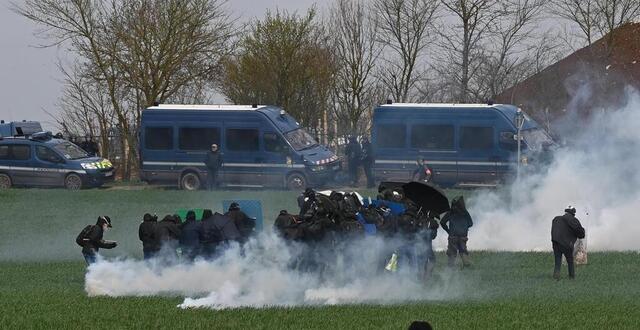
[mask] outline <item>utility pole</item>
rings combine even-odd
[[[518,108],[516,114],[516,119],[515,117],[516,122],[517,132],[516,136],[517,140],[517,165],[516,170],[517,168],[516,179],[518,183],[520,180],[521,152],[521,143],[522,139],[521,132],[524,122],[524,114],[520,108]]]

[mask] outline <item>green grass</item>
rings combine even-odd
[[[93,223],[98,214],[111,215],[115,227],[105,238],[118,240],[121,246],[107,254],[140,257],[140,246],[136,231],[143,213],[152,212],[162,215],[183,207],[209,207],[220,211],[222,199],[259,199],[263,201],[267,227],[281,208],[296,210],[295,192],[271,191],[189,192],[170,190],[91,190],[76,192],[59,190],[18,189],[0,192],[0,329],[55,328],[164,328],[175,329],[200,328],[235,329],[252,328],[263,329],[404,329],[414,319],[428,320],[438,329],[503,329],[526,328],[597,329],[640,329],[640,265],[638,253],[589,253],[589,266],[578,267],[578,279],[557,282],[551,279],[552,258],[550,253],[504,253],[472,252],[474,268],[452,273],[462,284],[455,299],[382,306],[368,305],[223,310],[181,310],[176,307],[184,297],[167,296],[140,298],[88,298],[84,291],[85,267],[73,239],[85,224]],[[446,257],[439,253],[435,285],[442,282]]]
[[[456,271],[455,275],[473,284],[465,287],[464,298],[446,301],[385,306],[357,305],[318,307],[217,310],[180,310],[175,306],[183,301],[180,297],[125,298],[88,298],[83,291],[84,264],[77,262],[30,263],[0,262],[0,328],[159,328],[176,328],[341,329],[404,329],[412,320],[421,319],[428,320],[438,329],[485,329],[489,328],[512,329],[518,328],[637,329],[640,324],[640,281],[636,280],[640,269],[637,253],[590,253],[590,265],[579,267],[577,280],[571,281],[567,279],[556,282],[550,278],[551,258],[548,253],[474,253],[475,266],[472,270]],[[438,270],[441,274],[443,265],[439,264]]]

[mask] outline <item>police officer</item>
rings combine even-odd
[[[431,168],[428,165],[426,161],[421,157],[420,156],[417,160],[417,166],[413,173],[412,174],[412,179],[416,181],[423,182],[427,182],[431,181],[432,176],[433,172]]]
[[[254,229],[256,224],[254,220],[248,217],[240,208],[239,204],[236,202],[232,202],[229,208],[227,213],[224,214],[229,217],[234,223],[238,229],[240,233],[241,237],[240,239],[242,243],[247,241],[252,234],[254,233]]]
[[[218,149],[218,144],[212,144],[210,152],[207,155],[205,159],[205,164],[207,168],[208,172],[207,181],[207,185],[209,190],[213,190],[214,186],[218,185],[217,177],[219,170],[222,166],[223,162],[222,156]]]
[[[345,150],[346,158],[347,156],[349,174],[352,185],[356,186],[358,182],[358,169],[361,156],[362,152],[360,145],[357,141],[356,137],[351,136]]]
[[[375,181],[372,168],[375,162],[373,153],[372,146],[368,138],[365,137],[362,142],[362,158],[361,156],[362,163],[367,180],[367,188],[375,188]]]

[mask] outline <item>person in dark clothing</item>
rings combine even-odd
[[[200,239],[202,228],[200,223],[196,221],[196,216],[194,211],[191,210],[186,213],[186,220],[181,226],[180,236],[179,241],[179,245],[186,260],[193,261],[200,251]]]
[[[203,217],[201,223],[200,239],[201,251],[202,254],[205,258],[210,259],[214,258],[216,252],[216,248],[222,240],[220,229],[216,225],[214,221],[213,214],[212,210],[206,208],[203,212]]]
[[[375,161],[374,158],[372,146],[368,138],[364,138],[362,142],[362,155],[361,160],[367,180],[367,188],[375,188],[375,180],[373,172],[373,166]]]
[[[143,221],[139,227],[139,238],[143,245],[143,254],[145,260],[152,258],[160,249],[156,235],[157,216],[146,213],[143,217]]]
[[[294,215],[290,214],[285,210],[280,210],[279,214],[274,223],[274,231],[279,235],[286,240],[295,240],[302,237],[302,230],[298,226],[300,223]]]
[[[159,245],[160,249],[162,255],[166,257],[177,257],[176,250],[181,233],[178,224],[180,220],[177,216],[173,215],[166,215],[163,220],[157,223],[156,227],[155,236]]]
[[[356,137],[351,136],[345,150],[345,154],[348,162],[348,167],[350,179],[353,186],[356,186],[358,183],[358,170],[359,164],[361,157],[362,151]]]
[[[314,190],[310,188],[306,188],[304,192],[297,198],[298,205],[300,209],[300,213],[299,214],[301,217],[309,212],[317,201],[315,192]]]
[[[463,196],[458,196],[452,200],[451,209],[443,218],[440,224],[445,231],[449,234],[448,241],[447,255],[448,257],[448,265],[452,267],[458,254],[460,254],[463,264],[466,267],[471,265],[467,249],[468,233],[469,228],[473,226],[472,218],[466,209]]]
[[[219,184],[217,177],[219,171],[222,166],[223,162],[222,156],[218,149],[218,144],[211,144],[211,151],[207,155],[205,159],[205,164],[207,168],[208,173],[207,178],[207,186],[209,190],[213,190],[215,186],[218,186]]]
[[[241,237],[240,239],[241,243],[246,242],[253,233],[256,225],[255,220],[247,216],[240,208],[239,203],[233,202],[230,206],[227,213],[224,214],[229,217],[234,223],[238,229],[240,233]]]
[[[438,221],[436,219],[437,216],[431,212],[428,213],[425,225],[424,224],[425,229],[423,233],[423,237],[425,241],[426,245],[426,249],[424,259],[424,267],[422,277],[423,282],[428,282],[431,277],[436,261],[436,256],[434,252],[432,242],[437,236],[437,231],[439,227]]]
[[[575,268],[573,254],[574,245],[577,239],[585,237],[585,230],[582,226],[579,220],[575,217],[576,209],[570,206],[564,209],[565,213],[564,215],[555,217],[552,221],[551,235],[552,241],[552,245],[555,262],[553,277],[554,279],[559,280],[561,267],[562,255],[564,255],[568,265],[568,272],[571,279],[575,279]]]
[[[95,225],[90,227],[87,233],[82,238],[82,253],[87,264],[88,265],[95,263],[100,248],[109,249],[115,248],[117,246],[117,242],[113,241],[106,241],[102,239],[105,231],[112,227],[111,221],[108,216],[99,216]]]
[[[425,182],[430,182],[432,177],[433,172],[432,170],[428,165],[426,161],[421,156],[417,161],[417,165],[416,169],[412,172],[412,178],[414,181]]]

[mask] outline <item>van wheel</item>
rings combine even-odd
[[[65,188],[69,190],[80,190],[82,187],[82,181],[80,177],[76,174],[72,174],[74,173],[68,175],[65,179],[64,184]]]
[[[306,188],[307,184],[305,177],[303,175],[296,173],[293,174],[287,177],[286,187],[290,190],[303,190]]]
[[[7,189],[11,188],[12,184],[11,178],[8,175],[4,174],[0,174],[0,189]]]
[[[183,175],[180,182],[181,186],[181,189],[190,191],[199,190],[201,186],[201,182],[200,178],[197,174],[193,173],[190,172]]]

